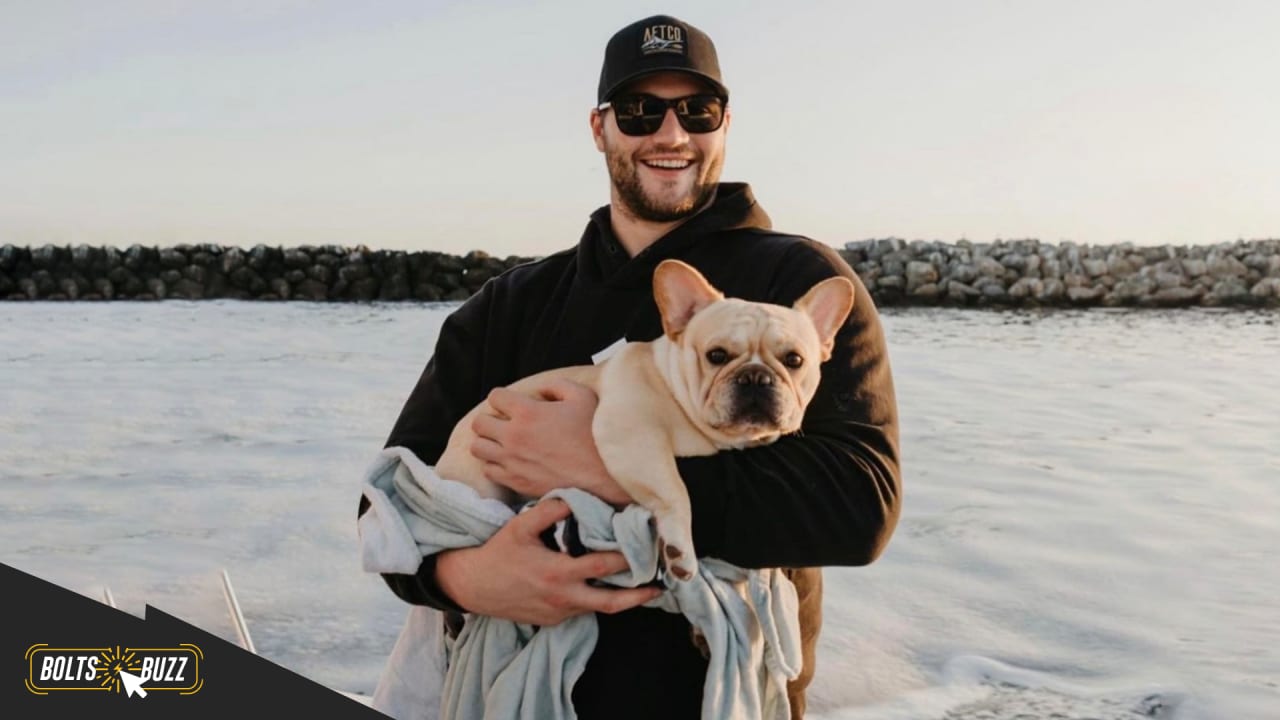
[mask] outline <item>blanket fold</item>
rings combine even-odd
[[[576,718],[570,695],[596,644],[598,631],[594,614],[581,615],[554,626],[540,628],[491,617],[469,615],[461,633],[452,641],[443,631],[443,614],[431,608],[412,606],[374,693],[374,708],[398,720],[571,720]],[[686,583],[666,578],[667,591],[648,605],[683,615],[704,634],[710,653],[701,717],[784,720],[790,716],[785,683],[798,675],[802,665],[795,586],[778,569],[746,570],[712,558],[700,560],[698,575]],[[471,487],[442,478],[406,448],[394,447],[383,449],[364,477],[362,491],[371,504],[358,523],[363,570],[373,573],[415,573],[424,555],[482,544],[516,513],[500,501],[482,498]],[[582,543],[592,551],[619,551],[627,558],[630,568],[605,580],[618,587],[636,587],[655,578],[659,561],[650,512],[635,504],[620,511],[580,489],[562,489],[548,494],[570,505]]]

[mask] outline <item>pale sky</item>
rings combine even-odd
[[[0,0],[0,244],[358,244],[376,248],[541,255],[575,244],[591,210],[608,202],[608,178],[587,126],[605,43],[618,28],[653,13],[671,13],[711,34],[717,45],[734,115],[722,180],[748,180],[777,227],[834,245],[874,237],[981,241],[1035,237],[1047,242],[1200,244],[1280,234],[1280,1],[1178,0],[775,2],[380,2],[276,0]]]

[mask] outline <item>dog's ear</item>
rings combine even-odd
[[[677,340],[695,314],[712,303],[723,299],[723,295],[711,285],[695,268],[681,261],[669,259],[660,263],[655,270],[653,280],[654,295],[661,315],[664,333],[673,340]]]
[[[836,333],[844,323],[852,309],[854,303],[855,289],[853,283],[843,276],[836,276],[817,283],[801,298],[794,304],[793,308],[807,314],[811,318],[819,336],[824,361],[830,359]]]

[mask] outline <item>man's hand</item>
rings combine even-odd
[[[471,454],[485,463],[485,474],[488,479],[527,497],[538,498],[557,488],[576,487],[616,506],[629,504],[633,500],[610,475],[597,450],[590,427],[599,400],[591,388],[566,380],[555,380],[540,390],[541,400],[503,388],[495,388],[488,396],[489,405],[501,416],[482,414],[473,420],[472,428],[477,437],[470,448]]]
[[[656,588],[605,589],[587,585],[586,579],[602,578],[627,569],[628,565],[621,553],[597,552],[575,558],[546,548],[539,537],[544,530],[570,514],[569,506],[559,499],[548,499],[517,515],[481,546],[445,552],[439,556],[436,568],[437,582],[446,594],[469,612],[542,626],[555,625],[571,617],[589,612],[615,613],[638,606],[657,597],[662,591]]]

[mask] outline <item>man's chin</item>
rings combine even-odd
[[[665,217],[671,220],[683,219],[697,212],[704,203],[705,198],[709,197],[709,192],[698,185],[678,192],[672,192],[670,188],[656,192],[646,192],[644,198],[644,204],[651,214]]]

